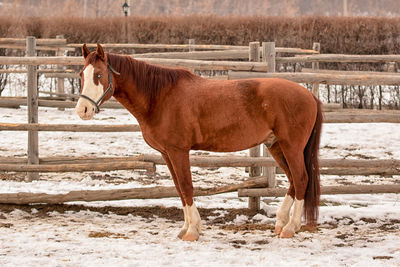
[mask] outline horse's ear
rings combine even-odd
[[[87,59],[85,58],[89,55],[89,51],[86,45],[87,44],[83,44],[82,49],[82,54],[85,59]]]
[[[97,44],[97,48],[96,52],[97,54],[100,58],[101,59],[104,61],[105,61],[105,56],[104,51],[102,47],[98,42]]]

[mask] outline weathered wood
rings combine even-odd
[[[88,202],[93,201],[105,201],[131,199],[154,199],[174,197],[178,197],[175,187],[152,187],[148,188],[117,189],[111,190],[90,190],[74,191],[64,194],[31,193],[22,192],[20,193],[6,193],[0,194],[0,203],[15,204],[46,203],[51,204],[75,201],[84,201]],[[211,188],[194,188],[194,196],[205,196],[231,192],[237,191],[238,189],[246,187],[263,186],[266,182],[262,176],[258,178],[250,179],[241,183]]]
[[[270,73],[276,71],[276,60],[275,62],[276,55],[276,51],[275,42],[263,42],[262,45],[262,61],[267,63],[268,68]],[[263,176],[267,177],[268,181],[268,188],[272,188],[276,186],[276,177],[275,175],[276,171],[276,167],[264,167],[262,168]],[[271,154],[269,152],[267,147],[266,146],[262,146],[263,150],[263,156],[265,157],[272,158]]]
[[[154,64],[163,65],[171,67],[194,68],[197,70],[236,70],[259,71],[268,71],[266,64],[259,62],[244,62],[222,61],[209,61],[195,60],[173,59],[140,58],[150,64]]]
[[[177,49],[188,50],[190,45],[188,44],[140,44],[136,43],[124,44],[116,44],[106,43],[101,46],[106,49],[118,49],[118,48],[122,49],[126,48],[131,49],[173,49],[173,50]],[[216,45],[200,44],[196,44],[192,46],[197,50],[229,50],[242,49],[247,50],[249,46],[244,46],[222,45]],[[76,43],[67,44],[68,47],[81,48],[84,44]],[[85,44],[90,48],[96,48],[98,44],[94,43]]]
[[[388,193],[400,193],[400,185],[351,185],[347,186],[325,186],[321,187],[321,194],[325,195],[348,194],[365,194]],[[238,197],[254,197],[258,196],[271,197],[284,197],[288,189],[284,188],[256,188],[252,189],[242,189],[238,190]]]
[[[276,52],[276,53],[280,53],[297,54],[319,54],[319,51],[317,51],[310,49],[293,48],[277,47],[275,48]]]
[[[215,45],[197,44],[193,45],[185,44],[102,44],[103,48],[110,49],[120,48],[143,49],[177,49],[188,50],[190,45],[196,50],[248,50],[248,46],[219,45]],[[318,54],[318,52],[313,50],[308,49],[294,48],[281,47],[277,47],[275,51],[282,53],[305,54]],[[68,47],[81,48],[83,44],[72,43],[67,45]],[[97,44],[93,43],[86,45],[90,48],[96,48]]]
[[[27,95],[28,117],[28,123],[38,123],[38,96],[37,79],[37,75],[36,66],[27,66]],[[28,158],[28,164],[39,164],[39,150],[38,131],[32,130],[28,130],[28,148],[27,152]],[[30,57],[36,56],[36,41],[35,37],[27,37],[26,42],[26,55]],[[27,179],[30,181],[35,180],[39,178],[39,173],[28,173]]]
[[[178,59],[182,59],[205,60],[220,60],[225,59],[223,60],[234,59],[248,59],[248,51],[242,49],[240,50],[233,50],[211,51],[205,51],[183,52],[168,52],[152,53],[136,54],[132,56],[135,58],[157,58]]]
[[[55,69],[38,69],[37,72],[38,73],[40,74],[45,73],[45,74],[50,73],[60,73],[64,74],[65,73],[72,74],[76,74],[76,72],[75,71],[70,69],[68,70],[63,70],[61,73],[59,70]],[[0,73],[27,73],[27,70],[25,69],[0,69]]]
[[[341,104],[337,103],[324,103],[323,106],[323,111],[326,112],[341,110],[343,109]]]
[[[38,105],[42,107],[52,107],[56,108],[60,107],[67,108],[75,108],[77,102],[75,101],[67,101],[47,100],[39,99],[38,101]],[[27,105],[26,100],[25,98],[11,97],[0,97],[0,107],[17,106],[22,106]],[[122,109],[123,107],[120,103],[116,102],[108,101],[103,104],[102,104],[101,108],[108,109]]]
[[[400,73],[386,72],[366,71],[361,71],[341,70],[337,70],[321,69],[303,68],[302,67],[301,72],[308,73],[326,73],[330,74],[349,75],[383,75],[396,76],[400,76]]]
[[[190,39],[188,40],[189,48],[189,52],[194,52],[196,50],[195,45],[195,39]]]
[[[237,79],[260,78],[278,78],[290,80],[299,83],[320,83],[325,84],[368,85],[396,85],[400,84],[400,75],[368,75],[370,74],[358,75],[349,74],[347,75],[342,74],[324,73],[276,73],[254,72],[249,72],[237,71],[229,70],[228,75],[229,79]]]
[[[57,73],[46,73],[45,76],[47,78],[55,78],[63,80],[65,78],[69,78],[76,79],[80,78],[79,74],[75,73],[67,73],[59,72]],[[61,93],[61,90],[60,91]]]
[[[64,78],[60,77],[57,77],[57,93],[65,93],[64,82]],[[62,56],[64,55],[64,51],[60,49],[56,51],[56,56]],[[57,65],[57,70],[62,71],[64,68],[65,67],[61,65]],[[58,35],[57,34],[56,39],[64,39],[64,36],[62,35]],[[58,110],[65,110],[65,108],[58,108]]]
[[[388,168],[376,166],[368,166],[360,168],[354,167],[325,167],[320,169],[320,173],[324,175],[359,175],[363,176],[374,175],[387,176],[400,175],[400,166],[396,167],[388,167]],[[285,174],[283,170],[279,168],[276,168],[276,173],[281,174]]]
[[[362,168],[344,167],[337,167],[323,168],[320,170],[321,174],[326,175],[356,175],[363,176],[374,175],[387,176],[400,175],[400,166],[396,167],[388,167],[388,168],[376,166],[370,166]]]
[[[336,62],[359,63],[375,63],[396,62],[400,62],[400,55],[356,55],[334,54],[320,54],[316,55],[310,55],[291,57],[277,57],[276,60],[279,63],[296,63],[317,62]]]
[[[400,175],[400,160],[365,160],[331,159],[321,159],[321,173],[333,175]],[[240,167],[257,166],[266,167],[277,166],[274,160],[262,158],[252,158],[240,156],[226,156],[222,157],[208,156],[196,156],[192,155],[190,158],[192,166],[207,168],[210,167]],[[165,163],[160,155],[150,154],[144,154],[135,156],[123,157],[99,157],[95,158],[89,157],[51,157],[39,159],[39,164],[62,164],[85,163],[123,162],[136,161],[142,161],[154,163],[158,165],[165,165]],[[7,164],[24,164],[27,160],[26,158],[0,157],[0,162]],[[277,167],[277,173],[283,174],[283,171]]]
[[[66,43],[66,39],[61,38],[55,39],[48,39],[44,38],[42,39],[36,39],[36,45],[43,45],[54,46],[65,45]],[[15,44],[20,45],[26,45],[26,39],[22,38],[0,38],[0,44],[3,45],[11,45]]]
[[[276,63],[275,59],[276,57],[276,53],[275,42],[263,42],[262,45],[262,52],[263,58],[262,56],[262,61],[267,63],[269,73],[274,73],[276,68]]]
[[[318,99],[319,97],[319,83],[313,83],[312,86],[312,92]],[[313,44],[313,50],[320,51],[320,43],[316,42],[314,43]],[[317,62],[312,62],[312,69],[315,70],[319,69],[319,63]]]
[[[93,125],[71,124],[41,124],[35,123],[31,124],[11,123],[0,123],[0,131],[55,131],[78,132],[139,132],[140,130],[139,125]]]
[[[0,64],[5,65],[83,65],[84,61],[83,57],[61,57],[54,56],[50,57],[0,57]]]
[[[155,172],[155,164],[150,162],[136,161],[130,161],[128,162],[112,162],[90,163],[53,164],[37,164],[33,165],[21,164],[0,164],[0,171],[9,172],[74,172],[97,171],[104,171],[123,170],[140,169],[144,169],[151,172]]]
[[[251,62],[260,62],[260,55],[261,57],[260,50],[260,43],[258,42],[250,42],[249,45],[248,56],[248,60]]]
[[[61,47],[61,49],[73,52],[76,49],[69,47],[56,45],[52,46],[44,46],[40,45],[42,46],[37,46],[36,49],[38,51],[58,51]],[[7,44],[0,44],[0,48],[16,49],[21,50],[25,50],[27,46],[23,45]]]
[[[63,99],[63,100],[67,98],[65,97],[73,98],[77,98],[75,99],[79,98],[79,95],[66,93],[58,93],[54,92],[46,91],[39,90],[38,92],[42,94],[46,94],[52,96],[57,96]]]
[[[51,204],[78,201],[105,201],[131,199],[153,199],[174,197],[178,197],[175,187],[152,187],[150,188],[116,189],[112,190],[90,190],[74,191],[64,194],[30,193],[20,192],[22,193],[6,193],[0,194],[0,203],[7,204],[20,204],[43,203]],[[213,188],[194,188],[194,196],[205,196],[237,191],[239,197],[259,196],[274,197],[283,197],[286,193],[288,189],[280,188],[265,188],[243,189],[247,187],[258,186],[262,186],[265,181],[264,177],[250,181],[246,181],[240,184],[224,186]],[[354,185],[350,186],[326,186],[321,188],[323,194],[361,194],[384,193],[400,193],[400,185]]]
[[[368,111],[368,110],[356,112],[354,111],[348,111],[344,112],[324,112],[324,123],[400,123],[400,112],[394,112],[384,111],[380,112],[376,111]]]
[[[146,58],[139,59],[148,63],[153,64],[162,65],[171,67],[194,68],[198,70],[220,70],[255,71],[267,71],[267,67],[264,63],[254,62],[243,62],[221,61],[208,61],[196,60],[174,59]],[[83,65],[84,61],[82,57],[0,57],[0,64],[7,65],[79,65]]]
[[[260,62],[260,43],[258,42],[249,42],[248,60],[251,62]],[[249,197],[248,202],[248,208],[251,210],[259,210],[261,202],[259,197]],[[250,167],[249,172],[249,176],[251,177],[260,176],[262,172],[262,168],[260,167]],[[249,156],[252,157],[259,157],[261,156],[260,152],[260,145],[257,145],[249,150]]]

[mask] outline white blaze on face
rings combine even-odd
[[[90,63],[83,72],[83,76],[84,82],[82,92],[82,94],[90,98],[95,101],[99,100],[103,93],[103,85],[99,82],[97,86],[94,82],[94,68]],[[80,118],[84,120],[88,120],[92,119],[95,113],[95,108],[93,104],[86,99],[80,97],[76,106],[76,111]]]

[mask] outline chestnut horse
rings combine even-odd
[[[169,169],[177,191],[181,199],[184,212],[184,225],[178,236],[185,241],[198,240],[201,229],[201,219],[193,200],[193,190],[189,156],[189,150],[203,150],[219,152],[231,152],[247,149],[263,143],[268,147],[271,154],[288,177],[290,186],[281,206],[278,210],[275,228],[275,234],[281,237],[293,237],[294,233],[300,229],[303,210],[307,224],[315,224],[317,219],[320,193],[318,153],[322,121],[321,102],[309,91],[296,83],[281,79],[209,80],[200,77],[187,70],[161,67],[136,60],[129,56],[105,53],[101,45],[97,45],[97,52],[89,52],[85,44],[82,49],[85,65],[80,75],[82,87],[81,96],[75,110],[83,120],[91,120],[101,104],[113,95],[138,121],[144,138],[148,145],[160,152]],[[293,216],[288,215],[293,204]]]

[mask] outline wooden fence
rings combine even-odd
[[[400,56],[363,56],[341,55],[318,55],[318,45],[314,45],[314,50],[291,48],[277,48],[273,42],[265,43],[253,42],[247,47],[218,46],[208,45],[151,45],[146,48],[177,49],[188,49],[193,52],[173,52],[136,55],[140,59],[150,63],[201,70],[228,70],[228,78],[268,77],[281,77],[301,82],[315,84],[324,83],[357,84],[398,84],[400,80],[397,75],[380,74],[376,73],[371,76],[365,73],[342,74],[317,72],[317,62],[400,62]],[[0,98],[0,106],[11,106],[28,105],[29,124],[10,124],[0,123],[0,131],[29,131],[28,159],[1,158],[0,171],[30,172],[32,180],[36,178],[38,172],[86,171],[91,170],[143,169],[153,172],[156,164],[164,164],[160,156],[152,155],[141,155],[129,158],[103,158],[89,159],[79,158],[47,159],[39,157],[37,131],[76,131],[82,132],[101,131],[105,132],[116,131],[139,131],[138,125],[54,125],[37,123],[37,106],[60,107],[67,108],[74,107],[76,103],[72,101],[41,100],[37,98],[38,90],[35,83],[38,71],[36,65],[83,65],[82,57],[35,57],[36,39],[28,37],[26,41],[27,57],[0,57],[0,64],[15,65],[26,65],[28,78],[28,98]],[[250,200],[249,204],[250,208],[259,208],[259,197],[264,195],[279,196],[284,195],[284,190],[275,188],[275,170],[279,173],[283,172],[276,168],[276,163],[269,157],[265,149],[261,158],[261,148],[253,148],[250,157],[191,157],[192,165],[202,167],[249,167],[252,178],[242,184],[210,189],[196,189],[195,194],[200,195],[234,191],[239,190],[239,196],[248,196]],[[154,188],[152,189],[133,189],[109,192],[90,192],[86,191],[74,192],[64,195],[51,196],[44,194],[0,194],[0,203],[24,203],[37,202],[54,203],[81,200],[87,201],[134,198],[162,197],[177,196],[172,188]],[[328,174],[369,174],[398,175],[400,171],[400,162],[395,160],[341,160],[321,159],[321,172]],[[325,106],[325,123],[378,122],[400,123],[400,113],[393,111],[366,111],[338,110]],[[399,186],[373,186],[361,190],[358,186],[337,188],[329,187],[323,188],[323,193],[336,193],[389,192],[400,192]],[[314,62],[313,73],[275,73],[276,62]],[[80,47],[80,44],[67,44],[59,38],[54,44],[50,41],[37,41],[43,48],[60,49],[60,47]],[[130,44],[126,45],[110,44],[105,48],[145,48],[140,44]],[[276,52],[301,54],[301,56],[291,57],[276,57]],[[122,108],[118,103],[106,102],[104,108]],[[248,58],[249,62],[223,61],[224,59],[241,59]],[[194,49],[211,50],[223,50],[221,51],[193,51]],[[252,186],[263,187],[265,189],[247,189]],[[25,46],[20,40],[13,45]],[[0,48],[4,44],[0,37]],[[313,92],[318,94],[318,89]]]

